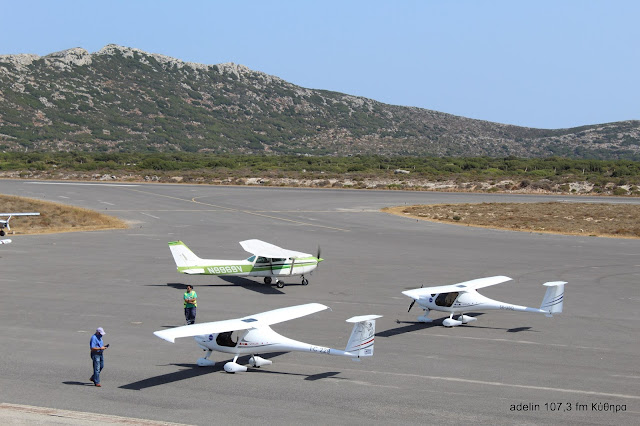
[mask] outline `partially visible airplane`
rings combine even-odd
[[[197,256],[181,241],[168,242],[169,247],[176,263],[178,272],[189,274],[220,275],[263,277],[266,285],[272,284],[272,276],[278,288],[284,287],[284,283],[279,279],[287,276],[300,275],[302,279],[302,285],[309,284],[304,274],[311,273],[322,260],[319,249],[316,257],[310,254],[284,249],[257,239],[250,240],[241,241],[240,245],[253,256],[242,260],[201,259]]]
[[[555,313],[561,313],[563,308],[564,286],[566,282],[562,281],[548,282],[543,285],[547,287],[540,309],[505,303],[490,299],[478,293],[477,289],[502,283],[512,279],[503,275],[476,279],[456,284],[432,287],[427,287],[404,291],[402,293],[413,299],[409,307],[408,313],[416,302],[425,311],[424,315],[418,317],[418,321],[428,323],[434,321],[427,316],[431,310],[451,313],[449,317],[443,321],[443,325],[447,327],[459,326],[476,320],[476,318],[464,314],[471,311],[494,310],[505,310],[523,312],[543,313],[550,318]],[[457,320],[453,318],[454,314],[460,314]]]
[[[231,373],[248,371],[246,366],[238,364],[237,360],[240,355],[251,355],[249,365],[256,368],[272,364],[272,361],[259,357],[256,353],[287,351],[297,351],[333,355],[348,356],[355,360],[374,355],[375,320],[381,315],[356,316],[345,320],[354,324],[349,340],[344,351],[305,343],[284,337],[271,329],[271,325],[308,315],[330,308],[318,303],[306,304],[282,308],[235,319],[182,326],[153,332],[157,336],[174,344],[176,338],[194,336],[198,346],[207,352],[206,356],[197,360],[198,366],[212,366],[216,363],[208,358],[214,350],[234,355],[233,361],[228,362],[223,366],[226,372]]]
[[[2,239],[1,241],[0,239],[0,244],[8,244],[12,242],[12,240],[10,239]]]
[[[38,216],[41,214],[38,212],[31,212],[29,213],[0,213],[0,218],[3,217],[7,217],[7,219],[0,219],[0,236],[4,236],[7,234],[4,230],[5,227],[10,232],[10,228],[9,223],[10,219],[15,216]]]

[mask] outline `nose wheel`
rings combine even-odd
[[[309,283],[307,279],[302,276],[302,280],[301,282],[303,286],[309,285],[307,284]]]

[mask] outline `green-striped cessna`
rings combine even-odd
[[[319,248],[316,257],[310,254],[284,249],[257,239],[252,239],[239,242],[244,250],[252,254],[249,258],[241,260],[202,259],[197,256],[181,241],[168,242],[169,247],[176,263],[178,272],[188,274],[213,275],[242,276],[264,277],[265,284],[270,285],[274,278],[277,288],[283,288],[284,284],[281,279],[288,276],[301,276],[303,285],[309,284],[304,275],[315,270],[321,261]]]

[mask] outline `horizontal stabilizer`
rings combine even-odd
[[[185,274],[196,274],[200,275],[205,274],[205,270],[202,268],[196,268],[192,269],[184,269],[179,272],[181,272]]]

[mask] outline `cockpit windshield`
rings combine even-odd
[[[453,292],[449,293],[440,293],[436,299],[435,303],[437,306],[446,307],[451,307],[455,301],[459,294],[458,292]]]

